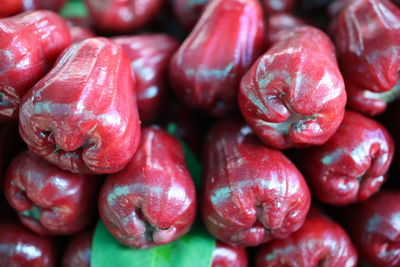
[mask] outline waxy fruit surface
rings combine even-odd
[[[179,45],[177,41],[171,37],[165,34],[141,34],[143,35],[120,37],[112,39],[118,44],[122,46],[130,62],[132,74],[136,77],[136,83],[135,87],[140,118],[143,123],[149,122],[155,119],[163,109],[163,105],[167,96],[167,78],[169,62],[173,54],[177,49]]]
[[[97,180],[94,176],[75,174],[61,169],[52,165],[38,156],[28,151],[19,154],[10,165],[8,169],[4,185],[4,193],[9,203],[17,212],[22,223],[30,229],[35,232],[42,235],[63,235],[76,233],[88,225],[91,221],[95,213],[97,188],[96,185]]]
[[[315,28],[308,26],[298,27],[284,35],[262,56],[252,66],[242,79],[239,94],[239,106],[244,117],[250,126],[265,144],[275,148],[281,149],[311,145],[320,145],[324,143],[332,136],[339,126],[343,118],[346,101],[346,94],[343,80],[336,61],[334,47],[326,34]]]
[[[137,248],[148,248],[169,243],[177,239],[189,231],[194,220],[196,212],[196,196],[193,182],[187,169],[184,154],[179,142],[173,137],[155,126],[144,128],[140,146],[133,158],[123,171],[108,177],[102,189],[99,200],[99,207],[100,215],[106,227],[115,238],[123,244]]]
[[[22,137],[28,145],[30,150],[40,155],[53,164],[63,169],[74,172],[87,173],[114,173],[120,170],[129,162],[136,150],[140,141],[140,125],[133,82],[129,62],[122,48],[110,40],[103,38],[90,38],[70,46],[60,57],[52,70],[25,95],[20,108],[20,132]]]
[[[35,11],[33,12],[27,12],[11,17],[0,20],[0,122],[6,120],[18,118],[18,111],[21,99],[33,85],[43,77],[62,51],[70,45],[71,40],[67,25],[60,16],[50,11]]]
[[[373,120],[354,112],[346,111],[343,122],[332,138],[330,138],[328,142],[321,146],[312,147],[305,151],[299,151],[298,155],[301,159],[299,165],[314,195],[320,200],[326,203],[337,205],[346,205],[356,202],[365,200],[377,192],[386,180],[387,172],[391,164],[394,152],[394,144],[392,138],[383,126]]]
[[[377,115],[385,111],[387,104],[392,101],[400,95],[400,89],[398,73],[400,69],[400,9],[394,4],[387,0],[354,0],[338,14],[331,24],[331,30],[336,44],[338,57],[342,73],[345,80],[348,97],[348,105],[353,109],[372,116]]]
[[[336,267],[340,266],[347,267],[352,267],[357,266],[357,252],[345,230],[338,224],[325,216],[314,207],[310,211],[304,224],[298,231],[292,234],[288,238],[281,240],[274,240],[260,247],[256,257],[256,267],[277,267],[281,266],[292,267],[308,267],[313,266]]]
[[[215,116],[223,116],[235,109],[240,78],[262,51],[264,34],[264,29],[262,9],[258,0],[215,0],[206,6],[198,23],[172,58],[169,71],[171,83],[176,94],[190,109],[199,109]]]
[[[256,246],[276,238],[284,238],[301,227],[304,221],[310,205],[310,193],[303,177],[294,165],[281,152],[264,146],[255,136],[247,125],[233,121],[223,121],[213,128],[207,137],[205,159],[205,187],[201,206],[203,219],[210,233],[217,238],[225,242],[240,246]]]

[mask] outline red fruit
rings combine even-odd
[[[195,109],[201,109],[216,116],[223,116],[233,110],[236,104],[236,97],[240,78],[260,53],[263,45],[264,30],[262,9],[258,0],[213,0],[205,9],[198,23],[173,57],[170,66],[170,80],[178,96],[185,102],[188,107]]]
[[[256,257],[256,266],[261,267],[265,266],[274,267],[284,266],[291,267],[298,267],[321,266],[329,267],[344,266],[348,267],[357,266],[357,253],[347,234],[340,225],[326,217],[314,207],[309,213],[305,222],[299,230],[283,240],[273,240],[260,248]]]
[[[212,260],[212,267],[247,267],[248,265],[247,253],[245,248],[231,246],[222,242],[217,241],[215,251],[214,249]]]
[[[339,61],[346,84],[346,89],[348,93],[348,104],[351,108],[369,115],[376,115],[385,111],[386,105],[400,95],[400,87],[398,84],[398,73],[400,69],[400,53],[398,48],[400,45],[400,9],[387,0],[355,0],[340,12],[338,16],[331,26],[336,44]]]
[[[166,96],[167,73],[169,62],[173,54],[177,49],[179,45],[177,41],[171,37],[165,34],[145,34],[141,35],[128,37],[118,37],[113,39],[117,44],[121,45],[129,59],[132,73],[136,78],[136,93],[140,119],[145,123],[154,120],[160,112],[163,106]]]
[[[78,234],[71,239],[65,252],[63,258],[62,263],[62,267],[89,267],[90,265],[91,250],[92,246],[93,234],[94,234],[93,230]]]
[[[327,203],[337,205],[347,205],[354,202],[363,201],[367,199],[378,191],[386,179],[387,173],[393,157],[394,149],[394,144],[392,138],[383,126],[376,122],[359,114],[353,112],[347,111],[340,127],[329,141],[321,146],[311,148],[305,152],[300,152],[301,164],[298,165],[305,169],[303,173],[310,185],[314,195],[320,200]]]
[[[342,121],[346,100],[346,94],[342,77],[336,62],[334,48],[328,37],[321,31],[313,27],[303,26],[295,29],[280,37],[280,41],[276,42],[265,54],[256,61],[242,79],[239,94],[239,103],[242,114],[260,139],[267,145],[280,149],[310,145],[320,145],[326,142],[334,133]]]
[[[140,29],[151,21],[155,17],[156,17],[161,10],[165,0],[85,0],[90,16],[95,26],[101,30],[109,32],[128,32]]]
[[[361,261],[366,263],[370,266],[381,267],[381,266],[390,267],[400,266],[400,256],[399,252],[400,242],[400,229],[398,226],[400,223],[400,191],[392,191],[390,192],[381,192],[371,198],[367,201],[351,207],[346,212],[347,217],[345,219],[348,232],[356,247]]]
[[[71,17],[66,20],[70,30],[72,41],[73,43],[77,42],[82,41],[88,38],[95,37],[95,33],[90,29],[90,24],[88,18],[83,17]]]
[[[203,197],[202,210],[203,219],[210,233],[222,241],[239,246],[256,246],[275,238],[285,238],[290,234],[300,228],[304,221],[310,205],[310,195],[309,190],[301,174],[293,164],[280,152],[263,146],[254,135],[249,127],[240,123],[231,121],[225,121],[218,124],[207,137],[206,150],[205,188]]]
[[[88,225],[93,217],[93,213],[96,201],[96,186],[94,177],[75,174],[57,168],[33,153],[27,151],[18,155],[9,166],[4,185],[4,192],[7,199],[11,206],[17,211],[22,223],[36,233],[43,235],[63,235],[76,233]]]
[[[147,248],[172,242],[188,232],[194,220],[196,211],[196,199],[194,185],[186,166],[184,154],[178,141],[161,129],[154,127],[143,128],[142,140],[138,150],[124,170],[117,174],[109,176],[102,189],[99,200],[99,207],[100,215],[106,227],[115,238],[125,245],[140,248]]]
[[[22,0],[2,0],[1,5],[2,5],[0,11],[0,18],[5,17],[6,17],[19,13],[22,9]]]
[[[303,21],[296,17],[292,15],[283,13],[276,14],[272,14],[266,17],[266,35],[265,35],[267,47],[271,46],[274,43],[280,40],[281,36],[286,34],[290,31],[297,27],[305,25]]]
[[[56,263],[56,252],[53,246],[51,239],[34,234],[18,224],[14,222],[8,222],[2,221],[0,224],[0,262],[1,266],[14,267],[20,266],[29,267],[39,266],[42,267],[53,267]]]
[[[24,5],[23,9],[26,10],[33,10],[46,9],[54,11],[58,11],[63,7],[67,0],[23,0],[23,5]]]
[[[20,131],[23,138],[33,152],[42,156],[50,162],[65,170],[84,173],[113,173],[119,171],[129,162],[136,150],[140,141],[140,125],[131,75],[129,63],[121,47],[106,38],[90,38],[74,44],[63,53],[52,70],[25,95],[20,110]]]
[[[173,4],[174,13],[177,19],[186,29],[191,30],[195,25],[199,19],[205,6],[211,0],[175,0]]]
[[[36,82],[42,78],[63,50],[70,45],[71,41],[67,25],[61,17],[54,13],[49,11],[25,12],[17,16],[4,19],[0,19],[0,121],[17,118],[19,105],[22,98],[25,94]]]
[[[297,0],[263,0],[263,4],[265,12],[270,15],[270,14],[279,13],[283,13],[292,11],[296,4]]]

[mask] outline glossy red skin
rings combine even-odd
[[[302,159],[301,164],[305,176],[314,194],[320,201],[331,204],[338,205],[346,205],[367,199],[377,192],[386,180],[387,172],[393,159],[394,149],[394,144],[392,138],[384,127],[378,123],[360,114],[354,112],[346,111],[343,122],[339,128],[329,141],[322,146],[314,147],[299,153]]]
[[[70,45],[71,40],[67,25],[61,17],[54,13],[49,11],[37,11],[33,12],[26,12],[16,16],[0,20],[0,107],[0,121],[12,119],[17,119],[19,105],[22,98],[26,93],[38,80],[44,76],[46,72],[52,65],[62,51]]]
[[[2,6],[0,10],[0,18],[10,16],[20,12],[22,8],[22,0],[3,0],[1,4]]]
[[[0,224],[0,248],[1,246],[0,255],[0,265],[10,267],[51,267],[56,266],[56,253],[52,241],[47,237],[40,236],[31,232],[15,222],[6,222],[2,221]]]
[[[277,14],[272,14],[266,17],[266,32],[265,36],[266,42],[266,46],[269,47],[274,43],[280,40],[281,36],[287,32],[292,30],[297,27],[303,26],[306,24],[302,20],[292,15],[284,13],[279,13]]]
[[[50,162],[63,169],[74,172],[87,173],[114,173],[120,170],[129,162],[136,150],[140,141],[140,124],[134,91],[134,84],[130,70],[129,62],[121,47],[110,40],[105,38],[90,38],[74,44],[61,55],[54,68],[25,95],[20,110],[20,132],[22,137],[28,145],[30,150],[40,155]]]
[[[123,244],[137,248],[147,248],[172,242],[188,232],[195,218],[196,208],[196,199],[194,185],[186,166],[184,154],[178,141],[163,130],[155,127],[144,127],[140,146],[133,158],[123,171],[108,177],[102,189],[99,199],[99,206],[100,216],[110,233]]]
[[[54,11],[59,11],[64,5],[67,1],[68,0],[23,0],[23,9],[26,10],[35,10],[46,9]]]
[[[96,201],[96,178],[91,176],[70,173],[52,165],[38,156],[29,151],[25,151],[18,155],[13,161],[9,167],[7,173],[4,186],[4,193],[11,206],[17,211],[22,223],[36,233],[43,235],[63,235],[76,233],[81,230],[89,224],[94,214],[93,213]]]
[[[207,138],[205,150],[205,185],[202,206],[201,204],[203,219],[209,232],[218,239],[233,245],[244,246],[256,246],[276,238],[285,238],[291,233],[300,228],[304,221],[310,205],[310,193],[302,175],[292,163],[279,151],[266,147],[257,139],[248,126],[238,122],[230,121],[223,121],[213,128]]]
[[[341,266],[348,267],[357,266],[357,252],[345,230],[341,226],[324,215],[315,208],[312,208],[309,213],[305,222],[299,230],[283,240],[274,240],[262,246],[259,250],[256,257],[256,267],[261,267],[265,266],[274,267],[284,266],[289,267],[311,267],[315,266],[334,267]]]
[[[90,29],[90,25],[88,21],[88,18],[75,17],[71,17],[71,18],[66,19],[68,26],[70,30],[71,38],[73,43],[78,42],[84,40],[88,38],[95,37],[95,33]]]
[[[170,80],[176,93],[189,108],[200,109],[215,116],[223,116],[235,109],[237,93],[240,78],[257,57],[261,51],[263,45],[264,31],[262,8],[258,0],[216,0],[207,5],[200,19],[193,30],[172,58],[170,66]],[[228,44],[221,46],[221,42]]]
[[[177,19],[186,29],[191,30],[195,25],[198,21],[201,15],[204,8],[210,0],[175,0],[173,4],[173,7],[174,13]]]
[[[215,250],[214,250],[212,258],[212,267],[248,267],[248,262],[247,253],[245,248],[237,247],[232,246],[219,241],[217,241]]]
[[[140,118],[143,123],[148,123],[155,119],[159,114],[163,106],[166,97],[167,73],[170,60],[173,54],[179,47],[179,43],[171,37],[165,34],[143,34],[135,36],[117,37],[113,39],[117,44],[122,46],[130,61],[132,74],[136,77],[136,95]]]
[[[338,57],[346,84],[346,88],[348,95],[348,105],[353,109],[371,116],[380,114],[385,111],[388,102],[399,96],[398,73],[400,69],[400,53],[398,48],[400,44],[400,9],[388,0],[355,0],[338,14],[337,19],[333,21],[331,26],[336,44]]]
[[[94,232],[91,230],[79,234],[73,237],[70,241],[63,256],[62,267],[90,267],[90,262],[92,243]]]
[[[302,26],[280,36],[281,40],[277,42],[262,56],[252,66],[242,79],[239,94],[239,106],[244,117],[250,126],[265,144],[275,148],[281,149],[311,145],[320,145],[326,142],[334,133],[339,126],[343,118],[346,100],[346,94],[342,77],[336,62],[334,48],[330,40],[321,30],[308,26]]]
[[[366,263],[370,266],[380,267],[382,266],[389,267],[400,266],[400,231],[399,227],[400,199],[400,191],[390,191],[388,192],[382,191],[365,202],[352,206],[346,212],[347,217],[345,218],[346,228],[356,247],[359,254],[360,261]]]
[[[293,10],[296,4],[297,0],[263,0],[263,6],[266,13],[267,14],[269,15],[277,13],[282,13],[289,12]]]
[[[91,18],[98,29],[108,32],[129,32],[140,29],[148,23],[155,17],[158,15],[162,8],[164,1],[162,0],[84,0],[88,9]]]

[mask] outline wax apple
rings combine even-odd
[[[79,234],[73,237],[70,241],[64,253],[62,263],[62,267],[90,267],[90,261],[92,246],[93,234],[95,233],[91,230]]]
[[[169,243],[187,233],[190,229],[196,213],[196,199],[193,181],[186,167],[184,153],[178,141],[163,130],[156,127],[147,127],[143,129],[143,134],[140,146],[133,158],[123,171],[108,177],[102,189],[99,200],[99,207],[100,215],[105,225],[113,236],[123,244],[138,248],[146,248]]]
[[[303,226],[296,232],[292,234],[287,238],[282,240],[274,240],[262,246],[257,253],[255,266],[259,267],[268,266],[273,267],[277,266],[298,267],[321,266],[330,267],[341,266],[352,267],[357,266],[357,252],[347,234],[341,226],[328,218],[315,208],[312,208]]]
[[[400,90],[398,74],[400,67],[400,54],[398,48],[400,44],[400,9],[388,0],[355,0],[340,12],[337,17],[332,23],[331,27],[336,45],[339,60],[341,68],[346,84],[346,88],[348,95],[348,104],[351,108],[369,115],[376,115],[385,111],[387,104],[397,98],[400,94]]]
[[[128,60],[120,46],[105,38],[90,38],[74,44],[61,55],[53,69],[25,95],[21,105],[20,114],[20,129],[21,135],[32,151],[42,156],[50,162],[65,170],[84,173],[113,173],[119,171],[129,162],[136,150],[140,141],[140,127],[132,77]]]
[[[266,46],[269,47],[275,42],[279,41],[281,35],[285,36],[286,32],[287,32],[292,30],[297,27],[305,25],[303,21],[296,17],[292,15],[284,13],[280,13],[276,14],[272,14],[266,17],[266,32],[265,36],[266,42]]]
[[[383,266],[392,267],[400,265],[400,255],[399,251],[400,241],[400,230],[398,226],[400,222],[398,214],[400,214],[400,191],[384,191],[377,194],[365,202],[350,207],[345,213],[345,218],[346,228],[356,247],[359,253],[360,261],[366,263],[370,266],[378,267]]]
[[[173,57],[170,66],[170,80],[177,95],[192,109],[200,109],[216,116],[224,116],[235,108],[238,85],[241,77],[247,69],[257,57],[261,51],[263,44],[264,32],[262,8],[258,0],[216,0],[207,5],[198,23]]]
[[[17,119],[19,105],[22,98],[25,94],[36,82],[42,78],[63,50],[70,45],[71,41],[67,25],[61,17],[54,13],[49,11],[37,11],[35,12],[28,12],[12,17],[4,19],[0,19],[0,115],[0,121],[11,119]]]
[[[2,17],[6,17],[19,13],[22,9],[22,4],[23,4],[22,0],[3,0],[1,4],[2,4],[2,8],[0,10],[0,18]]]
[[[260,139],[267,145],[280,149],[310,145],[320,145],[324,143],[332,136],[339,126],[343,118],[346,99],[346,94],[343,79],[337,65],[333,44],[323,32],[313,27],[303,26],[295,29],[280,37],[280,41],[276,42],[267,52],[256,61],[242,79],[239,94],[239,104],[243,116]]]
[[[290,234],[300,228],[304,221],[310,205],[310,193],[302,175],[292,163],[279,151],[266,147],[257,139],[248,126],[238,122],[230,121],[223,121],[213,128],[207,138],[205,158],[205,185],[202,206],[201,204],[203,219],[210,233],[222,241],[239,246],[256,246],[275,238],[285,238]]]
[[[115,42],[123,47],[130,61],[132,74],[136,77],[136,92],[138,108],[141,121],[145,123],[155,119],[162,109],[166,97],[167,73],[169,62],[173,54],[179,46],[178,42],[171,37],[165,34],[143,34],[135,36],[114,38]]]
[[[267,14],[281,13],[290,12],[294,8],[297,1],[298,0],[263,0],[263,5],[264,9]]]
[[[96,200],[96,178],[92,176],[75,174],[59,169],[31,152],[25,151],[18,155],[13,161],[9,167],[7,173],[4,186],[4,192],[7,199],[11,206],[17,211],[22,223],[36,233],[43,235],[63,235],[76,233],[88,225],[93,217]]]
[[[235,247],[219,241],[217,241],[215,250],[214,250],[212,258],[212,267],[247,267],[248,265],[247,253],[245,249],[240,247]]]
[[[37,235],[31,232],[15,222],[2,221],[0,224],[0,262],[2,266],[16,266],[33,267],[37,266],[46,267],[53,267],[56,263],[56,252],[54,248],[53,243],[49,238]]]
[[[101,30],[108,32],[130,32],[134,30],[137,30],[149,23],[161,10],[164,3],[164,0],[90,0],[85,0],[90,16],[95,26]]]
[[[351,203],[365,200],[378,191],[385,181],[394,153],[394,144],[392,138],[383,126],[373,120],[354,112],[346,111],[343,122],[331,139],[324,145],[310,148],[306,152],[300,151],[298,156],[302,159],[299,165],[303,168],[303,172],[315,196],[320,200],[326,203],[337,205],[347,205]]]
[[[95,33],[90,29],[90,25],[89,18],[85,17],[71,17],[66,20],[69,28],[70,30],[71,38],[73,43],[78,42],[84,40],[88,38],[95,37]]]
[[[195,25],[199,19],[203,10],[206,5],[211,0],[178,0],[174,1],[173,6],[174,12],[177,19],[186,29],[191,30]]]

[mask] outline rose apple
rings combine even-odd
[[[337,49],[338,57],[342,73],[345,80],[348,97],[348,105],[353,109],[364,113],[371,116],[379,114],[385,111],[387,104],[397,98],[400,94],[400,89],[398,73],[400,69],[400,53],[398,48],[400,45],[400,9],[388,0],[354,0],[338,14],[338,16],[332,23],[331,28]]]
[[[262,9],[258,0],[216,0],[207,5],[200,19],[193,30],[172,58],[170,66],[170,80],[177,96],[181,98],[188,107],[194,109],[200,109],[216,116],[223,116],[235,109],[237,92],[240,78],[257,57],[261,51],[263,45],[264,29]]]
[[[90,267],[90,261],[92,246],[92,242],[94,233],[92,229],[88,231],[84,232],[72,237],[64,253],[62,263],[62,267]]]
[[[323,145],[310,148],[306,152],[302,151],[298,153],[300,160],[299,166],[302,166],[303,173],[316,197],[323,202],[336,205],[347,205],[354,202],[367,200],[371,195],[377,192],[385,181],[394,153],[394,144],[392,138],[383,126],[373,120],[354,112],[346,111],[342,124],[333,136],[328,142]]]
[[[304,224],[299,230],[283,240],[274,240],[264,245],[260,248],[256,257],[256,267],[262,267],[266,266],[273,267],[283,266],[292,267],[305,267],[314,266],[335,267],[339,266],[348,267],[353,267],[357,266],[357,252],[347,234],[341,226],[328,218],[315,208],[312,208],[310,211]]]
[[[102,189],[99,200],[99,207],[100,215],[106,227],[117,240],[126,245],[138,248],[147,248],[172,242],[188,232],[194,220],[196,211],[196,199],[194,185],[186,166],[184,154],[178,140],[156,127],[145,127],[143,131],[141,143],[137,152],[123,171],[108,177]]]
[[[204,222],[210,233],[219,239],[230,244],[242,246],[256,246],[275,238],[285,238],[290,234],[300,228],[304,221],[310,205],[310,193],[302,175],[297,169],[281,152],[264,146],[255,136],[247,125],[233,121],[223,121],[213,128],[207,138],[205,150],[205,186],[201,208]]]
[[[43,235],[63,235],[76,233],[88,225],[93,217],[97,191],[96,182],[96,178],[91,176],[70,173],[52,165],[38,156],[28,151],[19,154],[10,165],[7,172],[4,187],[4,192],[7,199],[11,206],[17,211],[22,223],[36,233]]]
[[[245,248],[235,247],[219,241],[217,241],[215,250],[214,250],[212,258],[212,262],[211,267],[247,267],[248,265],[247,253]]]
[[[141,121],[145,123],[155,119],[162,109],[166,96],[167,74],[169,62],[173,54],[179,46],[178,42],[171,37],[165,34],[141,34],[143,35],[120,37],[113,38],[115,42],[122,46],[131,63],[131,70],[136,79],[136,92],[138,108]]]
[[[37,11],[23,13],[19,15],[0,20],[0,121],[17,118],[19,105],[22,98],[26,93],[39,79],[43,77],[62,51],[70,45],[71,41],[67,25],[61,17],[50,11]]]
[[[295,28],[284,35],[280,35],[280,40],[273,45],[267,52],[256,61],[242,79],[239,94],[239,103],[242,114],[250,126],[265,144],[280,149],[310,145],[320,145],[324,143],[332,136],[339,126],[343,118],[346,101],[346,94],[343,80],[336,61],[334,46],[326,35],[318,29],[308,26]]]
[[[134,90],[134,85],[130,71],[129,62],[122,48],[107,38],[90,38],[74,44],[61,55],[53,69],[25,95],[20,108],[20,128],[21,136],[29,146],[30,150],[63,169],[74,172],[89,173],[113,173],[119,171],[129,162],[136,150],[140,141],[140,124]]]

